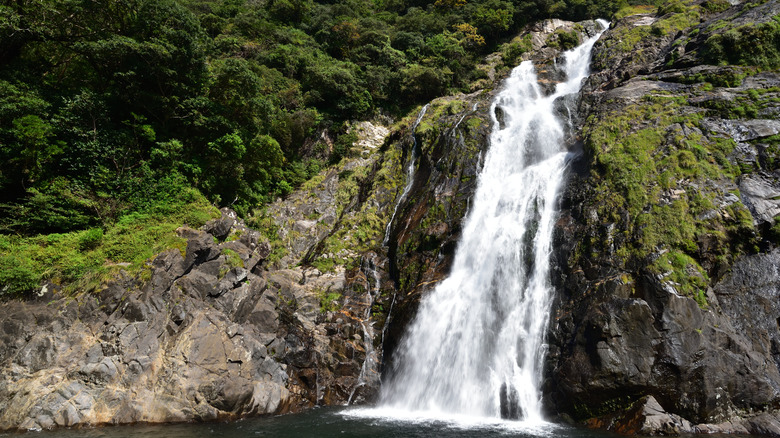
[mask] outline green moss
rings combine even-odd
[[[697,230],[695,222],[691,221],[691,214],[688,202],[683,199],[678,199],[667,205],[654,205],[649,212],[638,215],[636,223],[640,230],[641,235],[640,242],[641,246],[651,251],[657,250],[665,246],[682,249],[686,251],[695,251],[696,247],[695,239]]]
[[[780,134],[756,140],[752,143],[762,146],[764,148],[760,162],[761,166],[766,170],[772,171],[780,168]]]
[[[625,27],[617,29],[613,37],[605,43],[623,53],[633,51],[638,44],[650,34],[651,29],[650,26],[637,26],[635,27]]]
[[[713,86],[718,87],[736,87],[741,85],[743,79],[747,76],[748,72],[741,68],[731,68],[715,72],[699,73],[692,75],[683,76],[678,82],[689,84],[700,83],[707,84],[709,85],[701,90],[703,91],[710,91]]]
[[[705,30],[706,33],[712,33],[725,28],[729,26],[729,22],[724,20],[717,20],[716,22],[708,26]]]
[[[658,15],[677,14],[687,12],[689,8],[685,1],[681,0],[665,0],[658,8]]]
[[[354,167],[340,173],[335,198],[335,206],[339,219],[335,227],[318,246],[315,254],[303,262],[313,266],[322,272],[334,271],[337,266],[348,266],[354,264],[361,254],[381,245],[387,223],[392,212],[389,208],[378,209],[378,205],[394,205],[395,197],[399,196],[405,183],[406,174],[404,168],[402,148],[410,146],[405,139],[387,145],[380,160],[381,167],[370,162]],[[462,110],[463,103],[459,101],[452,101],[435,107],[441,114],[456,113]],[[409,125],[414,122],[417,113],[409,115],[402,124],[396,125],[395,129],[407,133]]]
[[[274,217],[268,214],[267,210],[255,210],[252,215],[246,222],[248,226],[255,229],[260,232],[263,237],[267,240],[271,248],[271,252],[266,260],[268,263],[273,264],[282,259],[288,252],[285,242],[279,237],[279,228]]]
[[[315,189],[321,185],[325,178],[327,171],[323,171],[313,177],[304,183],[301,187],[301,191],[311,191]]]
[[[682,10],[671,14],[664,18],[653,23],[651,30],[653,34],[658,36],[671,35],[675,34],[680,31],[683,31],[695,25],[699,24],[701,17],[698,7],[692,7],[682,6]],[[663,13],[659,9],[659,14]]]
[[[426,121],[421,121],[417,126],[415,131],[415,135],[419,137],[435,137],[438,132],[434,126]]]
[[[225,263],[221,266],[219,276],[220,279],[224,277],[230,270],[234,268],[243,267],[244,265],[243,261],[237,252],[230,249],[225,248],[220,251],[225,257]]]
[[[738,202],[720,210],[723,220],[711,219],[710,211],[718,209],[715,198],[725,196],[718,187],[707,182],[733,180],[740,171],[726,159],[736,145],[729,138],[703,137],[698,129],[682,129],[698,127],[704,111],[688,106],[686,99],[672,98],[664,94],[649,95],[639,103],[620,108],[611,113],[588,119],[583,130],[585,145],[593,159],[593,179],[596,183],[587,203],[598,215],[590,220],[590,226],[603,229],[603,223],[614,223],[623,232],[586,238],[575,251],[579,258],[610,251],[625,270],[631,271],[627,265],[642,266],[653,260],[651,269],[660,274],[664,274],[682,293],[695,299],[703,306],[707,304],[703,296],[710,279],[698,260],[700,235],[716,240],[724,264],[738,255],[753,251],[755,242],[752,218],[745,208]],[[657,254],[670,254],[659,258]]]
[[[335,271],[336,261],[330,258],[325,258],[321,257],[312,261],[310,264],[321,272],[325,273],[326,272],[331,272]]]
[[[706,291],[709,282],[709,278],[704,270],[695,259],[679,251],[672,251],[662,255],[650,267],[653,272],[664,276],[664,280],[671,284],[682,294],[690,297],[696,300],[700,307],[707,308]]]
[[[340,300],[342,296],[339,292],[331,292],[330,290],[318,291],[318,296],[320,303],[320,311],[323,313],[331,311],[336,311],[340,309],[339,299]]]
[[[476,131],[480,129],[483,125],[483,121],[481,118],[477,117],[471,117],[466,120],[466,125],[470,131]]]
[[[574,410],[575,419],[582,421],[593,418],[601,417],[610,414],[624,412],[630,409],[639,397],[631,396],[622,396],[607,400],[603,402],[595,404],[587,403],[575,403]]]
[[[769,237],[773,243],[778,244],[780,244],[780,217],[776,217],[775,219],[775,223],[771,228],[769,233]]]
[[[711,115],[728,119],[743,119],[758,118],[762,111],[775,107],[776,102],[773,102],[777,95],[775,92],[761,92],[754,89],[734,93],[735,98],[731,99],[704,99],[696,105],[708,109]],[[737,79],[740,81],[744,75],[737,75]]]
[[[563,29],[558,29],[548,37],[546,42],[547,46],[563,50],[570,50],[580,44],[580,34],[575,28],[570,31],[567,31]]]
[[[776,15],[774,20],[759,24],[748,24],[736,27],[730,28],[731,24],[726,24],[719,29],[711,28],[710,32],[726,28],[727,30],[711,35],[705,42],[701,55],[704,61],[716,65],[736,65],[755,66],[767,69],[775,69],[780,67],[780,19]]]
[[[453,115],[461,113],[465,108],[465,103],[460,100],[454,100],[450,102],[445,106],[446,113],[449,115]]]
[[[618,10],[612,17],[612,21],[616,21],[631,15],[648,14],[655,14],[657,11],[657,7],[652,5],[629,5],[631,6],[626,6]]]
[[[167,209],[165,214],[132,213],[121,217],[115,224],[108,226],[106,230],[96,229],[60,234],[41,235],[32,237],[0,236],[0,246],[4,249],[0,255],[0,284],[5,285],[0,295],[22,296],[40,287],[43,282],[50,282],[63,285],[66,293],[94,290],[122,269],[133,275],[141,275],[146,268],[146,262],[157,253],[173,248],[184,252],[186,240],[178,236],[175,231],[184,221],[199,226],[209,219],[219,217],[219,211],[201,197],[196,197],[194,202]]]
[[[728,0],[707,0],[701,4],[701,8],[710,13],[717,13],[722,12],[726,10],[731,7],[731,5]]]
[[[232,232],[229,235],[229,236],[224,240],[228,242],[232,241],[236,241],[239,240],[242,236],[243,235],[243,231],[239,229]]]

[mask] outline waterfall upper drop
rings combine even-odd
[[[539,385],[545,350],[544,339],[553,292],[550,284],[549,259],[558,190],[564,176],[568,154],[565,148],[566,126],[558,115],[560,102],[568,107],[575,99],[556,100],[578,92],[588,72],[590,52],[600,33],[566,54],[563,69],[567,80],[557,85],[553,95],[545,96],[538,84],[534,65],[528,61],[515,68],[492,105],[493,131],[470,211],[466,219],[450,275],[422,299],[417,315],[396,351],[393,369],[380,394],[380,405],[405,410],[487,417],[520,418],[529,421],[542,421]],[[496,106],[503,111],[502,124],[495,118]]]

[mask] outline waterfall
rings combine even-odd
[[[410,191],[414,181],[415,171],[415,163],[417,159],[418,149],[415,131],[425,114],[430,104],[427,104],[423,106],[410,130],[413,142],[408,166],[406,171],[407,175],[407,180],[403,191],[396,202],[391,218],[386,227],[385,233],[383,241],[383,246],[386,246],[390,236],[391,228],[399,207]]]
[[[374,304],[381,293],[381,279],[378,272],[378,257],[375,253],[371,253],[371,258],[364,258],[361,263],[361,270],[367,275],[367,283],[368,287],[367,294],[367,301],[364,312],[361,316],[361,325],[363,332],[363,343],[365,351],[365,356],[357,382],[351,392],[346,405],[352,404],[359,389],[367,384],[376,384],[379,380],[379,376],[376,371],[377,357],[377,353],[373,347],[374,335],[374,330],[371,318],[372,309]],[[373,287],[371,287],[371,280],[373,280]]]
[[[493,122],[490,144],[457,250],[450,275],[422,299],[418,312],[397,350],[392,372],[382,388],[379,404],[383,407],[436,414],[461,415],[542,421],[539,385],[545,351],[545,336],[553,292],[550,282],[549,260],[558,191],[563,179],[568,156],[565,146],[567,122],[560,117],[576,99],[566,97],[578,92],[587,75],[591,49],[598,35],[565,54],[562,67],[567,79],[557,85],[552,95],[545,96],[538,84],[534,65],[529,60],[515,68],[491,106]],[[503,123],[499,123],[495,116],[497,106],[504,112]]]

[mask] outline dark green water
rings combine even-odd
[[[79,428],[21,434],[13,433],[0,433],[0,437],[75,438],[181,438],[204,437],[242,438],[261,437],[302,437],[333,438],[368,437],[374,438],[491,437],[544,438],[548,437],[579,438],[615,438],[615,435],[549,424],[532,427],[513,422],[481,423],[477,421],[459,422],[405,418],[393,419],[369,411],[350,408],[319,408],[300,414],[257,418],[225,423],[113,426],[98,428]]]
[[[234,438],[272,437],[277,438],[364,438],[510,438],[626,438],[619,435],[555,424],[527,425],[520,422],[486,422],[480,419],[468,419],[458,418],[451,421],[405,417],[399,419],[399,414],[368,409],[346,408],[318,408],[303,413],[273,417],[261,417],[232,422],[154,425],[112,426],[96,428],[78,428],[26,433],[0,433],[0,437],[66,438]],[[740,438],[735,435],[707,435],[708,438]]]

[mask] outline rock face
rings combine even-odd
[[[187,240],[186,251],[171,250],[158,255],[139,277],[120,276],[97,293],[63,298],[46,285],[37,301],[1,303],[0,314],[0,429],[45,429],[62,426],[229,419],[249,415],[295,412],[313,406],[360,402],[371,399],[378,389],[381,350],[373,346],[381,340],[384,315],[374,308],[389,299],[376,293],[386,280],[386,263],[367,250],[364,263],[354,265],[332,264],[323,272],[301,259],[317,259],[327,237],[354,233],[347,220],[366,206],[365,191],[359,186],[378,169],[386,151],[380,149],[387,128],[364,123],[357,126],[361,154],[324,173],[309,187],[251,219],[254,228],[249,228],[229,209],[199,230],[181,228],[177,232]],[[373,204],[375,215],[384,216],[393,196],[388,190],[377,190],[377,196],[388,198],[380,208]],[[382,223],[377,221],[372,238],[381,240]],[[350,247],[350,255],[362,261],[361,247]],[[391,164],[386,172],[391,179],[396,171]]]
[[[271,251],[258,233],[236,222],[234,213],[226,211],[221,218],[203,228],[215,234],[184,228],[178,232],[189,239],[185,255],[174,249],[160,254],[151,262],[148,279],[122,278],[106,286],[97,296],[56,299],[51,302],[5,302],[0,322],[3,329],[0,335],[0,428],[38,429],[88,424],[214,420],[253,414],[290,412],[321,403],[344,403],[356,384],[364,353],[355,343],[357,323],[346,318],[333,318],[321,309],[321,290],[344,289],[344,271],[307,277],[304,286],[301,270],[265,271],[260,267]],[[343,310],[361,311],[359,301]]]
[[[663,7],[657,14],[630,16],[613,24],[594,49],[593,76],[585,83],[577,123],[581,133],[572,137],[570,148],[583,150],[562,197],[553,258],[553,280],[560,293],[552,310],[543,397],[549,415],[628,434],[739,433],[779,435],[777,410],[780,405],[779,295],[777,205],[777,120],[780,77],[773,68],[756,69],[743,59],[716,60],[715,50],[728,38],[736,40],[771,25],[780,8],[777,1],[757,3],[687,1]],[[447,273],[457,241],[459,224],[474,188],[461,181],[453,198],[440,197],[448,179],[441,169],[458,169],[461,175],[475,174],[480,168],[445,129],[429,131],[423,123],[417,131],[423,150],[416,181],[394,222],[390,250],[391,275],[397,275],[398,292],[384,354],[390,354],[409,319],[413,317],[419,298]],[[557,81],[544,67],[557,53],[548,46],[531,55],[545,84]],[[440,147],[460,156],[456,161],[430,152]],[[777,49],[773,37],[752,43]],[[442,117],[434,126],[451,126]],[[500,125],[502,113],[491,115]],[[532,43],[550,38],[532,37]]]
[[[712,8],[712,2],[682,2],[678,12],[631,16],[614,23],[594,48],[593,74],[584,88],[581,105],[583,154],[563,196],[555,247],[553,280],[561,293],[553,308],[544,388],[545,402],[550,413],[627,434],[740,433],[779,435],[780,379],[779,343],[780,248],[776,230],[778,177],[776,139],[780,76],[772,69],[761,71],[746,66],[710,66],[713,47],[724,31],[738,40],[780,13],[780,4],[773,1]],[[639,41],[631,49],[625,41]]]

